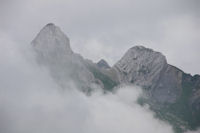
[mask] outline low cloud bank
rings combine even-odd
[[[138,97],[141,93],[141,89],[138,87],[129,86],[120,88],[116,94],[104,94],[100,92],[95,92],[92,96],[88,97],[79,91],[71,84],[70,87],[63,90],[57,85],[51,77],[46,69],[38,66],[33,57],[30,48],[23,46],[19,49],[17,45],[7,37],[3,36],[0,40],[0,117],[0,132],[5,133],[81,133],[148,133],[173,133],[172,128],[169,124],[163,122],[153,117],[154,114],[146,107],[139,106],[136,102]]]

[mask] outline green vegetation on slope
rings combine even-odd
[[[91,71],[95,77],[95,78],[100,80],[104,85],[104,89],[107,91],[112,91],[114,87],[118,85],[119,84],[111,79],[111,78],[104,74],[99,70],[94,67],[90,66],[89,69]]]

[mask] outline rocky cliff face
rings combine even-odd
[[[181,90],[181,72],[173,67],[167,64],[167,62],[165,56],[158,52],[156,52],[151,49],[146,48],[142,46],[136,46],[131,48],[130,48],[120,60],[114,65],[113,69],[117,72],[118,78],[118,80],[122,83],[129,83],[141,86],[147,90],[148,90],[148,95],[156,100],[160,102],[174,102],[179,95]]]
[[[112,69],[114,69],[117,74],[118,79],[120,83],[129,83],[141,86],[146,90],[147,90],[149,96],[153,99],[159,102],[164,103],[174,103],[181,95],[182,90],[183,86],[182,83],[184,82],[183,77],[184,72],[177,68],[173,66],[168,64],[166,59],[165,56],[158,52],[153,51],[152,49],[146,48],[142,46],[136,46],[131,48],[130,48],[120,60],[116,63]],[[192,78],[192,76],[189,77]]]
[[[159,76],[164,67],[166,67],[167,63],[165,58],[161,53],[153,51],[153,50],[145,48],[146,47],[141,46],[137,46],[129,49],[121,59],[114,65],[113,69],[115,69],[118,74],[118,80],[122,83],[134,83],[134,84],[146,87],[152,86],[154,81],[157,81],[159,78]]]

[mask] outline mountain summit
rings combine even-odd
[[[114,65],[114,69],[118,72],[118,77],[120,82],[129,82],[139,84],[137,85],[147,86],[151,85],[153,80],[158,80],[159,77],[157,77],[163,68],[166,66],[167,62],[165,56],[158,52],[156,52],[151,49],[146,48],[142,46],[137,46],[130,48],[120,60]]]
[[[97,64],[98,67],[104,69],[109,69],[110,67],[107,62],[103,59],[101,59]]]
[[[33,45],[36,50],[42,52],[44,55],[50,53],[54,55],[52,56],[56,56],[58,55],[57,53],[67,54],[71,54],[73,53],[70,46],[70,42],[68,37],[61,31],[59,27],[58,27],[52,23],[49,23],[40,31],[36,37],[32,42]]]

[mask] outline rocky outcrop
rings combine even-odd
[[[156,52],[151,49],[146,48],[142,46],[137,46],[130,48],[120,60],[114,65],[113,69],[117,72],[118,78],[118,80],[122,83],[130,83],[141,86],[147,90],[148,90],[148,92],[149,96],[155,99],[160,102],[173,102],[179,94],[178,93],[178,92],[180,88],[176,81],[177,77],[176,73],[174,69],[169,65],[167,63],[165,56],[158,52]]]
[[[130,48],[120,60],[116,63],[112,69],[117,73],[117,77],[119,82],[122,83],[129,83],[141,86],[145,89],[149,96],[150,97],[154,100],[161,103],[175,103],[181,96],[183,91],[184,83],[188,82],[189,84],[193,84],[194,87],[190,89],[193,91],[197,90],[197,88],[200,88],[200,84],[198,80],[198,76],[193,76],[189,75],[188,79],[184,79],[183,75],[186,75],[183,71],[167,63],[165,56],[160,53],[148,48],[146,48],[142,46],[136,46],[131,48]],[[192,82],[192,78],[197,80],[196,83]]]
[[[133,83],[141,86],[145,86],[147,87],[152,86],[152,84],[153,82],[158,80],[160,74],[163,69],[167,64],[165,57],[160,53],[146,48],[142,46],[137,46],[129,49],[121,59],[114,65],[113,69],[115,69],[118,74],[118,80],[122,83]]]
[[[102,69],[110,69],[111,68],[108,64],[104,59],[101,59],[97,64],[98,67]]]
[[[58,56],[62,56],[64,55],[67,57],[72,54],[73,54],[72,50],[71,50],[69,38],[60,30],[60,28],[51,23],[49,23],[38,33],[36,37],[32,42],[32,44],[37,52],[41,54],[41,56],[46,56],[46,58],[50,57],[51,55],[51,58],[61,58]]]

